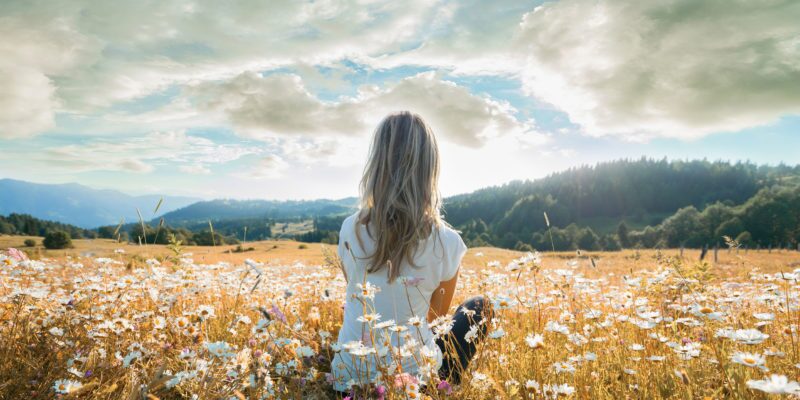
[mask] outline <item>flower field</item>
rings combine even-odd
[[[353,357],[370,356],[369,345],[335,346],[346,282],[330,255],[336,251],[315,247],[299,252],[295,243],[282,249],[235,256],[217,252],[213,258],[175,248],[131,246],[92,254],[71,253],[27,255],[14,249],[0,251],[0,342],[0,398],[183,399],[335,398],[330,379],[330,360],[335,352],[352,352]],[[797,282],[800,277],[800,252],[723,250],[716,263],[710,254],[701,262],[697,251],[629,251],[610,253],[521,253],[489,248],[470,249],[462,267],[455,302],[481,293],[491,301],[494,314],[474,360],[459,386],[432,376],[413,376],[390,370],[373,387],[355,388],[352,397],[395,399],[574,398],[610,399],[671,398],[766,398],[772,395],[800,395],[800,313]],[[403,326],[407,321],[364,321],[373,330]],[[447,332],[447,317],[435,322],[437,332]]]

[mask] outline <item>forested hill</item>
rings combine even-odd
[[[616,161],[574,168],[533,181],[517,181],[447,198],[445,202],[446,219],[452,224],[462,229],[473,245],[488,244],[506,247],[518,247],[525,244],[540,245],[532,235],[546,230],[545,211],[552,226],[563,228],[573,225],[571,229],[574,236],[595,235],[598,239],[616,232],[619,223],[626,220],[627,228],[655,227],[682,208],[691,207],[699,211],[717,202],[729,208],[744,204],[762,189],[778,185],[795,185],[800,175],[800,166],[759,166],[754,164],[699,161],[676,161],[641,159]],[[561,247],[581,247],[574,243]],[[591,228],[591,232],[584,232],[585,228]]]
[[[493,246],[523,250],[572,250],[611,250],[636,247],[697,247],[721,244],[725,235],[747,246],[797,247],[800,237],[800,166],[762,166],[746,163],[641,159],[616,161],[574,168],[532,181],[518,181],[446,198],[444,204],[445,219],[461,231],[465,242],[471,246]],[[283,201],[251,200],[224,200],[202,201],[168,213],[145,224],[140,222],[125,224],[117,236],[116,225],[99,227],[97,233],[66,225],[46,223],[24,215],[12,215],[0,220],[0,233],[40,235],[49,230],[66,230],[74,237],[98,235],[107,238],[142,240],[164,243],[172,236],[188,244],[219,243],[244,239],[257,240],[278,237],[293,237],[298,240],[336,242],[341,221],[357,207],[357,198],[335,200]]]
[[[73,238],[93,238],[97,236],[95,231],[82,228],[74,225],[66,224],[54,221],[39,219],[27,214],[22,214],[12,213],[6,216],[0,215],[0,234],[13,235],[40,236],[45,236],[48,232],[55,231],[62,231],[66,232]]]
[[[238,200],[222,199],[198,202],[177,210],[167,213],[162,217],[173,226],[188,226],[209,221],[220,221],[258,218],[265,219],[310,218],[317,216],[335,215],[350,212],[355,209],[357,200],[353,197],[337,200],[320,199],[316,200],[283,201],[263,200]]]

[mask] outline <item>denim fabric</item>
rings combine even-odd
[[[437,339],[437,344],[443,352],[443,361],[439,373],[440,378],[451,384],[458,384],[461,379],[461,374],[467,367],[470,361],[475,354],[477,343],[485,337],[488,328],[486,323],[480,323],[487,315],[487,306],[486,299],[481,296],[476,296],[465,301],[458,307],[454,315],[454,323],[450,332],[442,338]],[[478,325],[477,336],[468,342],[465,337],[472,325]],[[474,315],[470,316],[464,313],[463,310],[469,310],[474,311]],[[451,349],[455,349],[456,354],[452,354]]]

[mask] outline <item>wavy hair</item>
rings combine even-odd
[[[413,256],[420,241],[425,240],[442,224],[441,209],[442,200],[438,188],[440,161],[437,142],[432,130],[418,114],[407,111],[400,111],[386,116],[376,128],[360,184],[360,213],[357,221],[366,225],[368,235],[376,241],[375,251],[369,258],[368,272],[376,272],[387,266],[389,283],[393,282],[399,275],[402,261],[406,260],[414,267]],[[362,240],[356,228],[356,235],[360,245]]]

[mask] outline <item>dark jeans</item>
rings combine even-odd
[[[464,371],[477,350],[477,343],[484,338],[488,329],[487,323],[478,324],[486,318],[490,318],[488,310],[489,306],[483,296],[476,296],[465,301],[458,307],[454,315],[454,323],[450,332],[436,341],[443,353],[443,361],[439,373],[440,378],[451,384],[458,384]],[[469,342],[464,338],[473,324],[478,326],[478,335]],[[470,309],[474,314],[469,316],[461,311]]]

